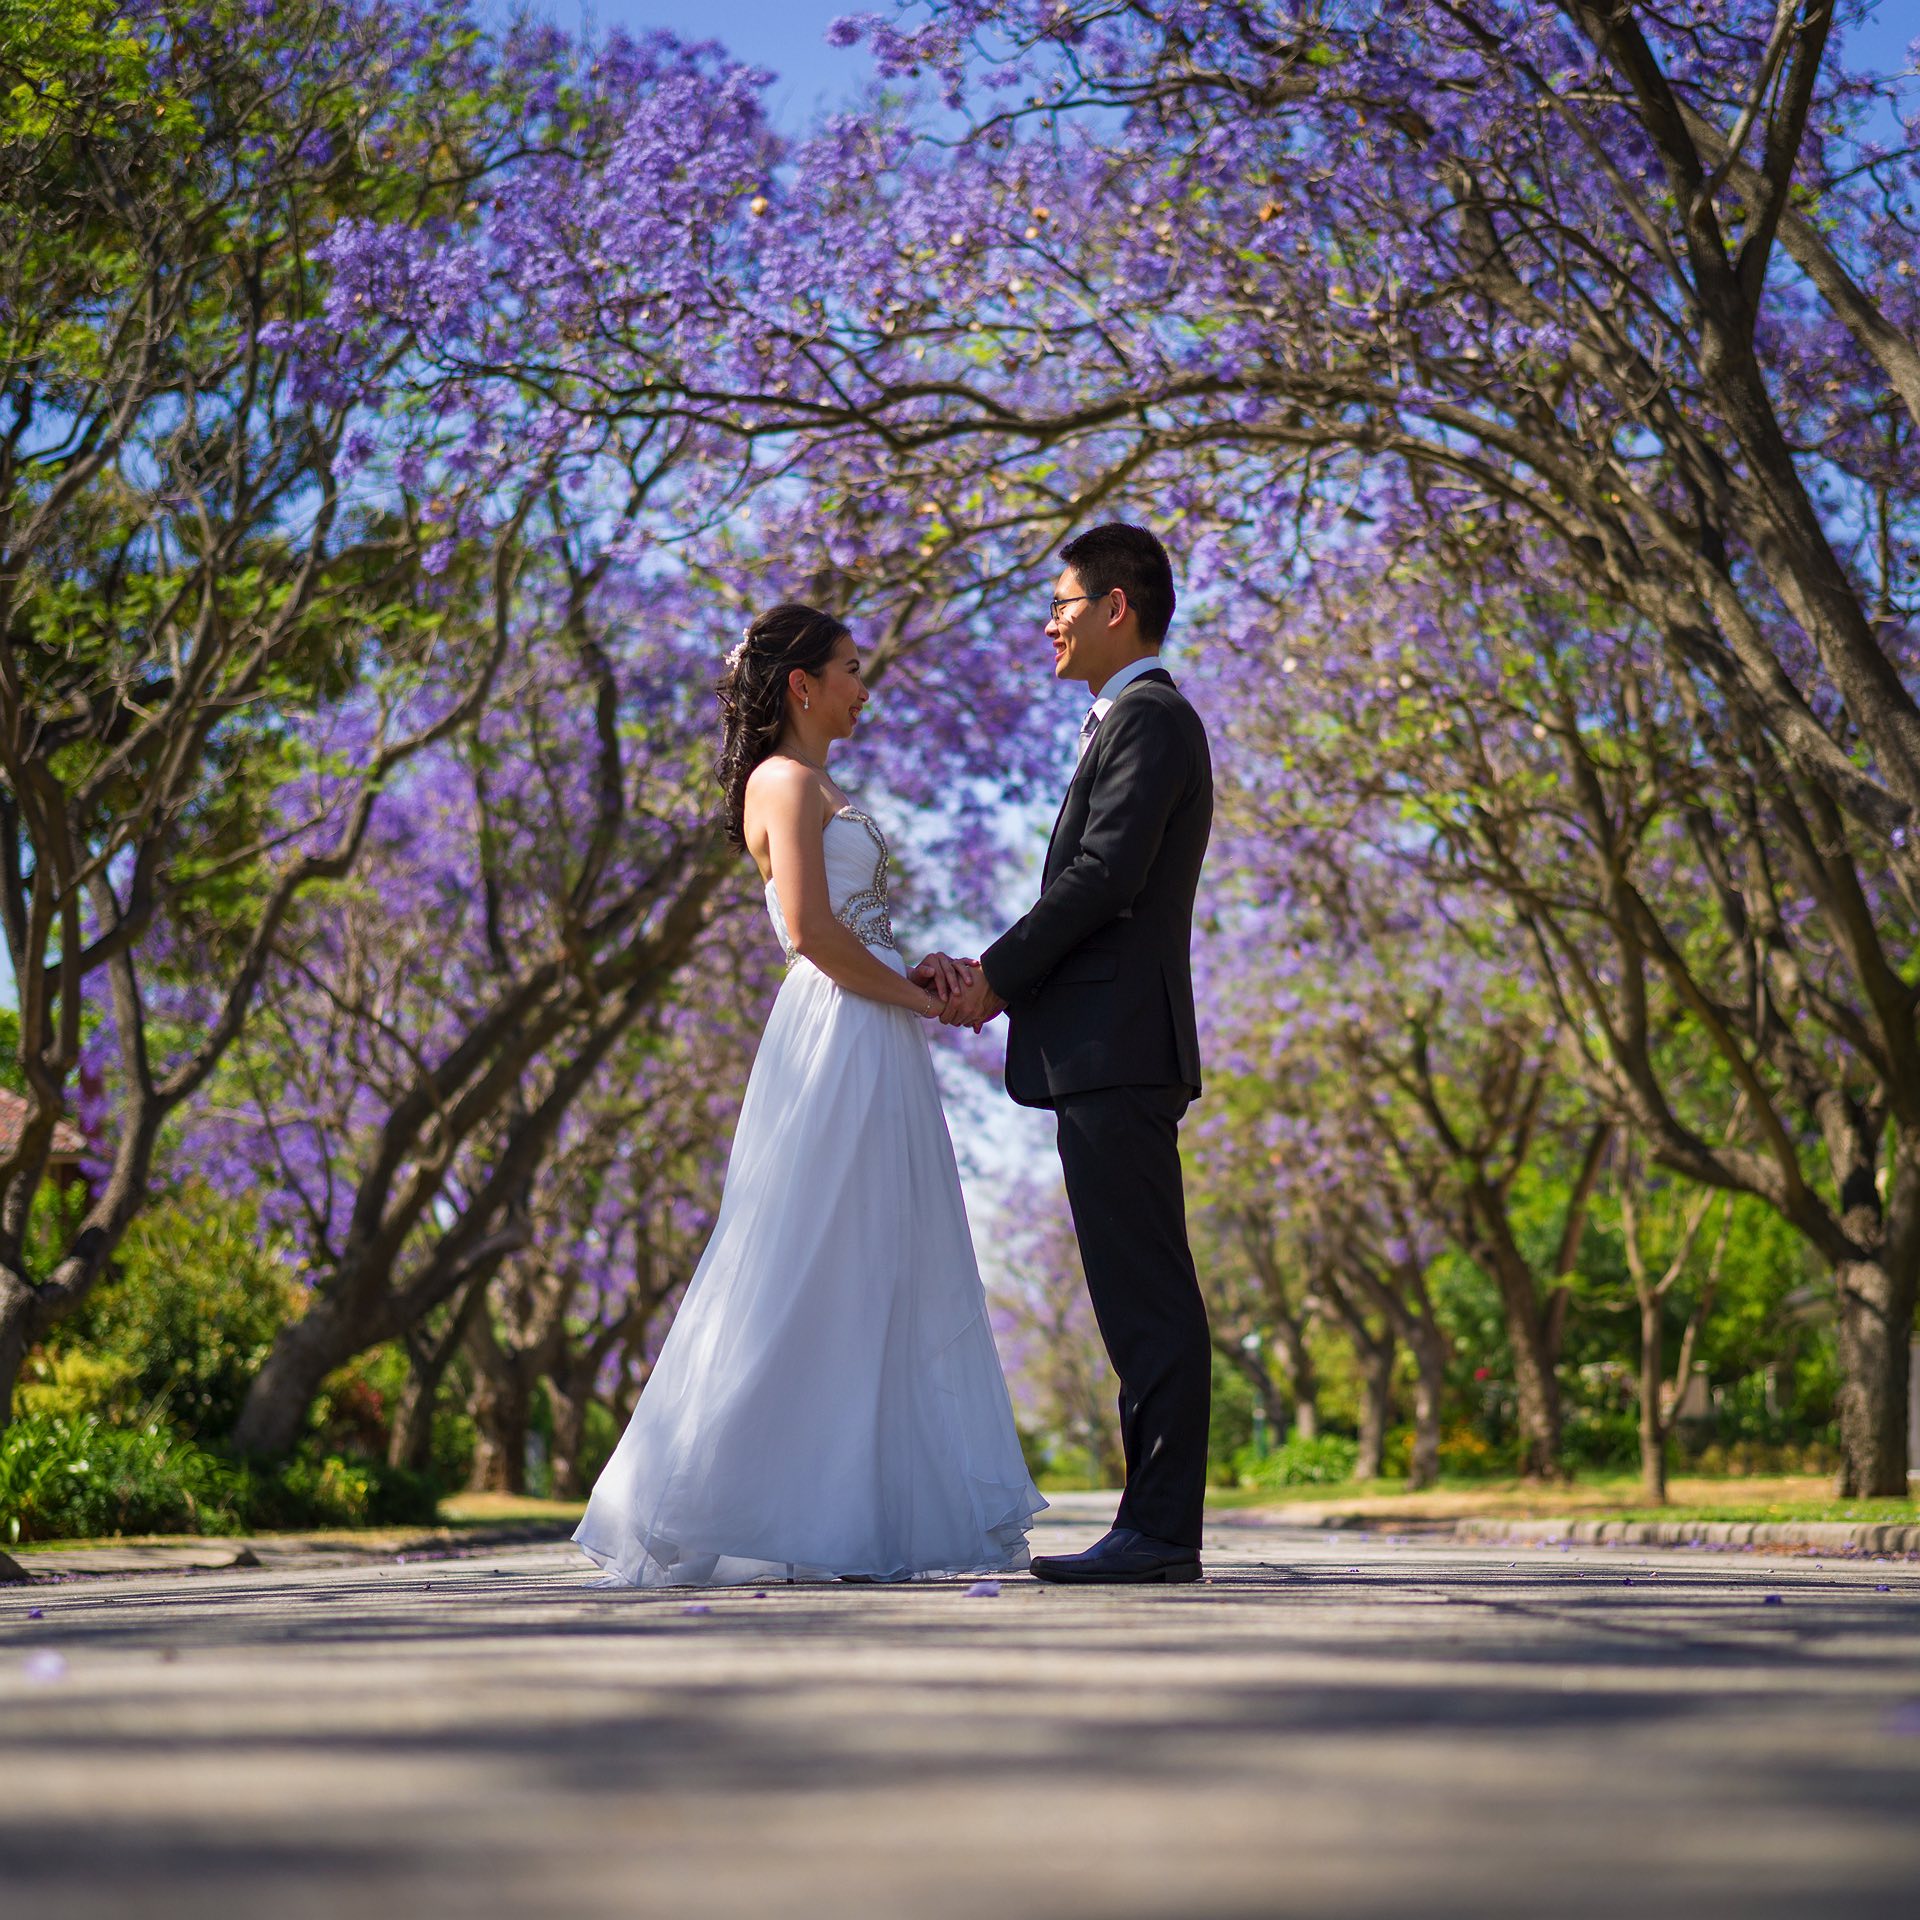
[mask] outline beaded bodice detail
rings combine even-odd
[[[898,950],[890,915],[888,844],[877,822],[863,810],[849,804],[830,818],[824,834],[823,847],[834,916],[866,945]],[[789,963],[797,956],[774,885],[770,880],[765,887],[769,914]]]

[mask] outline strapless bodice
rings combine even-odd
[[[830,901],[836,918],[854,932],[867,946],[898,950],[890,918],[888,845],[877,823],[862,810],[850,804],[827,821],[823,842]],[[789,962],[795,958],[795,951],[774,882],[765,883],[769,916]]]

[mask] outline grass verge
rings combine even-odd
[[[1465,1518],[1555,1519],[1660,1519],[1714,1521],[1920,1522],[1920,1504],[1912,1499],[1835,1499],[1829,1479],[1816,1475],[1714,1480],[1680,1475],[1669,1482],[1669,1505],[1648,1504],[1633,1475],[1586,1475],[1564,1483],[1539,1484],[1518,1480],[1443,1480],[1439,1486],[1413,1493],[1396,1481],[1355,1482],[1287,1491],[1209,1489],[1208,1506],[1215,1511],[1255,1511],[1298,1524],[1327,1524],[1336,1516],[1381,1523],[1397,1521],[1438,1523]]]

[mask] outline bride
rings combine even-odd
[[[934,956],[907,970],[889,920],[887,844],[880,828],[827,774],[830,744],[849,736],[867,696],[854,639],[832,616],[789,602],[759,616],[729,658],[720,688],[726,826],[766,879],[768,912],[790,962],[748,1080],[715,1228],[628,1427],[597,1483],[574,1539],[617,1583],[659,1587],[852,1578],[880,1580],[1025,1568],[1030,1519],[1045,1506],[1025,1468],[996,1353],[926,1039],[920,1029],[964,983],[956,964]]]

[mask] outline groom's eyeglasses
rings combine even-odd
[[[1079,601],[1086,601],[1103,596],[1092,594],[1083,594],[1064,598],[1056,597],[1050,600],[1050,620],[1057,621],[1065,608]]]

